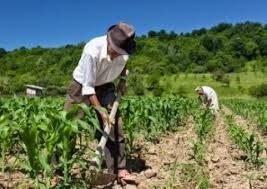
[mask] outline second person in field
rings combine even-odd
[[[195,90],[198,95],[199,100],[202,102],[203,106],[210,109],[214,114],[218,112],[219,110],[219,104],[217,95],[214,89],[208,86],[198,86]]]

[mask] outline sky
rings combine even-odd
[[[233,24],[246,21],[253,21],[267,24],[267,0],[134,0],[130,1],[124,0],[0,0],[0,48],[11,50],[22,47],[31,48],[36,46],[49,47],[59,47],[68,44],[76,44],[89,41],[91,38],[105,34],[108,27],[121,21],[125,21],[134,25],[137,35],[147,34],[151,30],[158,31],[162,29],[167,31],[184,32],[190,32],[194,29],[198,29],[203,27],[208,28],[222,22],[233,23]]]

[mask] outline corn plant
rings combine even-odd
[[[93,140],[96,130],[99,129],[99,122],[94,110],[83,104],[75,107],[69,112],[63,111],[63,98],[35,98],[13,97],[0,100],[0,132],[1,168],[3,172],[10,169],[6,169],[6,157],[12,155],[16,156],[22,163],[16,168],[30,174],[29,175],[35,182],[35,188],[51,188],[51,179],[59,173],[63,176],[58,184],[64,188],[69,187],[73,184],[77,186],[71,173],[72,168],[74,163],[78,163],[86,171],[90,165],[89,161],[83,158],[84,153],[92,155],[94,150],[83,147],[80,141],[80,148],[75,147],[76,141],[82,134],[88,144]],[[169,97],[160,98],[142,97],[131,97],[123,99],[120,108],[120,113],[123,118],[129,152],[134,152],[134,139],[139,135],[148,140],[156,142],[159,140],[159,136],[167,132],[176,130],[179,126],[183,125],[183,120],[188,117],[196,106],[196,102],[190,99]],[[79,183],[83,188],[88,188],[90,179],[84,177]],[[82,121],[77,118],[77,112],[81,107],[86,115]],[[51,160],[57,160],[56,164]]]
[[[193,153],[193,157],[198,164],[198,165],[203,166],[204,162],[205,149],[207,140],[208,140],[210,135],[213,130],[214,116],[210,111],[209,109],[195,109],[194,112],[194,119],[196,123],[196,126],[197,140],[193,142],[193,148],[192,146]]]
[[[120,107],[124,123],[124,127],[126,132],[127,137],[127,144],[129,152],[132,152],[134,149],[134,140],[135,136],[140,135],[144,135],[145,139],[149,140],[153,142],[158,142],[160,135],[169,131],[175,130],[182,124],[182,120],[186,119],[190,114],[191,111],[196,105],[195,101],[188,99],[168,97],[163,98],[139,97],[132,97],[134,98],[124,99],[122,104]]]
[[[195,141],[193,144],[193,149],[192,147],[193,153],[193,157],[195,160],[199,165],[203,165],[204,161],[204,158],[205,148],[204,144],[198,141]]]
[[[197,114],[196,112],[195,118],[197,125],[196,132],[200,141],[200,143],[203,143],[207,138],[212,130],[213,126],[213,123],[214,117],[208,109],[206,110],[200,110]]]
[[[247,101],[241,100],[228,100],[223,102],[225,104],[233,110],[233,111],[247,119],[248,119],[256,123],[257,123],[258,128],[262,130],[264,134],[267,134],[267,103],[263,101],[258,101],[250,100],[252,101],[245,100]]]
[[[243,129],[234,123],[233,119],[231,116],[227,116],[229,117],[226,117],[228,125],[228,129],[230,134],[234,141],[240,148],[240,149],[244,151],[246,155],[246,161],[250,162],[256,165],[256,167],[259,167],[263,162],[261,158],[260,157],[261,155],[266,149],[263,144],[259,141],[253,133],[251,134],[248,133]]]
[[[26,157],[26,163],[20,167],[29,173],[31,177],[35,180],[36,188],[50,188],[50,180],[55,174],[55,170],[59,168],[52,164],[52,157],[58,148],[61,152],[59,158],[60,162],[58,166],[62,168],[64,178],[63,180],[65,187],[71,183],[71,168],[74,162],[80,162],[79,156],[73,156],[73,149],[76,142],[75,140],[83,131],[92,136],[93,136],[98,126],[97,118],[94,111],[84,105],[75,108],[69,112],[62,111],[62,99],[56,100],[49,99],[43,100],[39,99],[15,98],[2,104],[0,110],[1,112],[5,111],[0,118],[1,146],[2,170],[4,170],[5,155],[11,151],[12,146],[7,145],[15,145],[14,142],[17,142],[17,144],[21,149],[20,151],[25,153]],[[76,115],[77,115],[78,108],[83,108],[87,115],[85,119],[90,120],[86,122],[78,119]],[[4,140],[7,139],[10,134],[10,140]],[[8,142],[12,139],[13,143]]]
[[[0,118],[0,126],[1,124],[0,131],[0,138],[1,144],[0,142],[1,156],[1,171],[4,172],[6,167],[6,158],[5,160],[6,154],[9,150],[11,146],[9,145],[11,145],[12,133],[11,133],[12,131],[10,127],[8,127],[8,119],[3,114]]]

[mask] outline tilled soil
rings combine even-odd
[[[232,142],[227,134],[226,128],[227,128],[224,122],[222,114],[217,114],[215,122],[215,130],[214,134],[213,139],[209,144],[207,151],[206,158],[208,165],[210,180],[209,179],[211,188],[218,189],[249,189],[249,179],[246,177],[247,173],[243,160],[236,159],[243,154],[232,144]]]
[[[245,166],[244,170],[246,170],[246,174],[245,175],[249,180],[250,184],[250,188],[261,189],[267,189],[267,151],[266,151],[261,154],[260,158],[264,161],[263,165],[258,168],[254,166],[243,161],[243,165]],[[229,108],[225,107],[224,106],[223,111],[226,115],[233,115],[234,121],[237,125],[243,129],[248,133],[252,133],[256,136],[257,140],[261,142],[266,148],[267,143],[267,139],[265,135],[264,135],[257,129],[257,125],[254,123],[250,121],[245,119],[241,116],[234,114]]]
[[[138,186],[128,185],[124,188],[137,188],[143,189],[150,188],[162,188],[168,184],[168,182],[172,182],[174,188],[184,188],[182,184],[179,181],[179,176],[181,173],[179,168],[175,169],[172,168],[178,164],[188,163],[193,161],[191,157],[193,152],[192,153],[192,148],[191,141],[196,138],[192,117],[187,123],[187,125],[181,130],[174,133],[169,133],[161,137],[160,142],[157,144],[147,142],[143,144],[142,143],[143,147],[141,151],[138,155],[136,153],[136,158],[144,161],[143,169],[137,168],[138,172],[133,171],[133,174],[136,174],[139,182]],[[116,185],[112,188],[123,188],[120,186]],[[170,175],[174,175],[173,177]],[[174,178],[174,180],[170,180]]]

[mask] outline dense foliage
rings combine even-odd
[[[184,33],[166,32],[165,30],[155,31],[149,31],[147,35],[144,35],[137,38],[137,52],[130,58],[129,66],[131,73],[130,85],[134,87],[134,94],[140,95],[144,94],[144,85],[148,86],[149,90],[152,90],[154,95],[161,95],[163,90],[158,81],[161,76],[176,74],[180,72],[205,73],[225,73],[247,71],[263,71],[267,64],[267,25],[251,22],[234,24],[221,23],[209,29],[204,28],[192,31],[191,33]],[[52,88],[52,95],[64,93],[64,90],[72,76],[72,72],[79,60],[85,42],[77,45],[69,45],[59,48],[47,48],[37,47],[29,49],[23,47],[7,52],[0,47],[0,93],[7,94],[23,91],[25,83],[29,83]],[[222,80],[227,83],[227,78]],[[150,76],[145,78],[146,84],[144,81],[145,76]],[[140,82],[140,86],[135,84]]]

